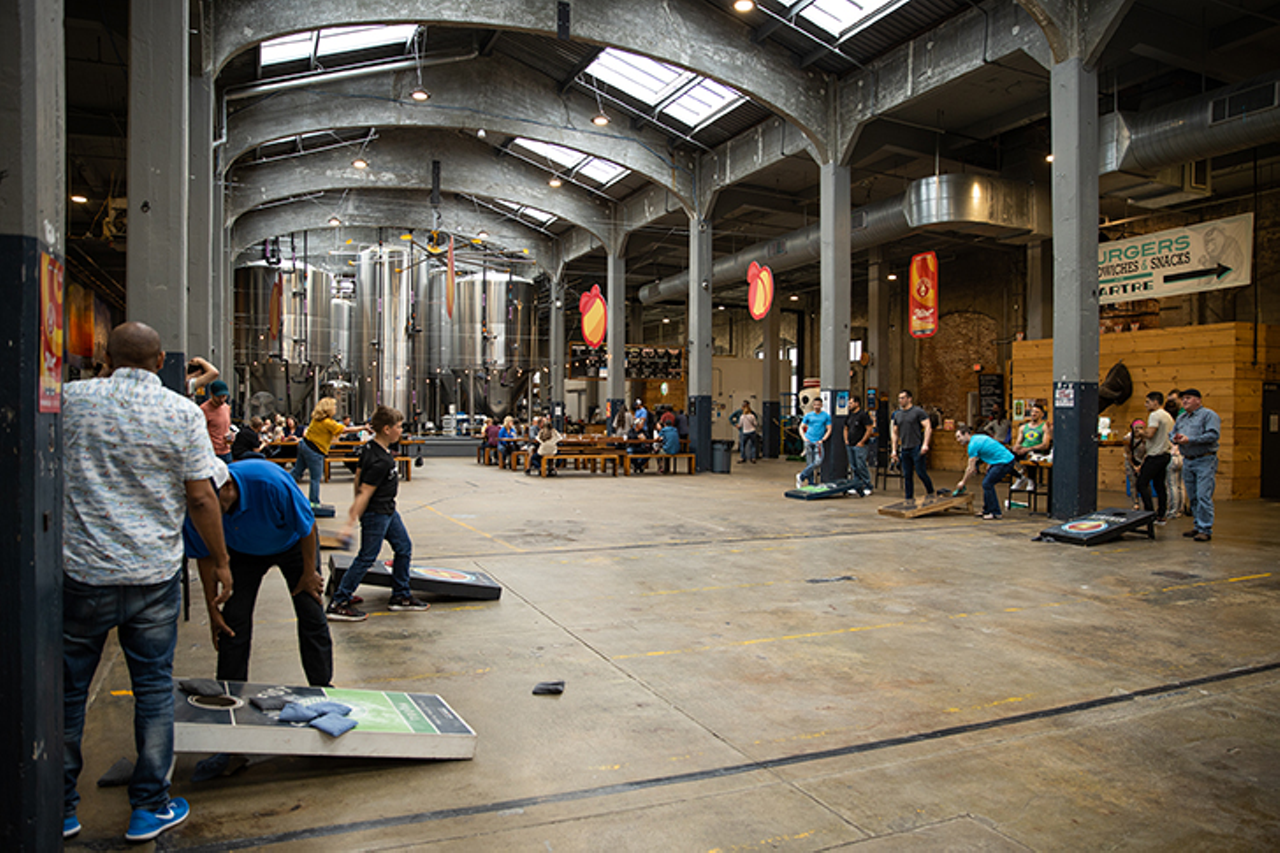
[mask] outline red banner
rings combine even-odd
[[[64,290],[64,269],[62,263],[42,251],[40,258],[41,302],[41,321],[40,325],[41,351],[39,374],[38,408],[41,413],[60,413],[64,342],[64,314],[63,310]]]
[[[767,266],[760,266],[754,260],[750,265],[747,272],[747,279],[749,284],[748,299],[748,305],[750,313],[754,320],[763,320],[768,314],[772,304],[774,292],[774,283],[771,269]]]
[[[269,311],[269,339],[274,342],[279,339],[283,314],[283,283],[281,275],[277,275],[270,294]]]
[[[938,264],[935,252],[926,252],[913,257],[910,266],[910,282],[909,330],[912,337],[921,338],[932,337],[938,330]]]
[[[593,348],[598,348],[604,341],[607,328],[607,309],[605,301],[597,285],[593,285],[589,292],[582,294],[579,306],[582,317],[582,329],[584,341]]]

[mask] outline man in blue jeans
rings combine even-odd
[[[870,496],[873,486],[867,461],[870,448],[869,443],[875,432],[874,423],[869,414],[862,410],[860,397],[852,395],[850,399],[850,410],[844,426],[844,437],[851,478],[854,482],[853,494],[859,497]]]
[[[979,462],[987,464],[988,469],[982,483],[984,500],[982,518],[986,520],[998,520],[1003,516],[995,486],[1009,476],[1013,469],[1014,455],[1008,448],[987,435],[974,435],[969,425],[959,424],[956,429],[956,441],[967,448],[969,458],[967,467],[956,487],[957,492],[963,489],[968,479],[976,473]]]
[[[914,405],[912,393],[908,390],[902,390],[898,397],[899,409],[891,415],[891,455],[899,458],[905,498],[912,501],[914,494],[914,476],[918,474],[925,488],[926,497],[934,492],[934,486],[927,472],[925,458],[928,454],[932,433],[932,425],[928,415],[921,407]]]
[[[64,838],[79,834],[77,780],[83,765],[81,748],[88,692],[109,633],[114,627],[129,669],[134,706],[134,731],[137,759],[127,792],[133,810],[125,837],[132,842],[149,840],[186,819],[190,811],[185,799],[169,797],[169,775],[173,762],[174,706],[172,672],[181,597],[182,525],[187,512],[209,548],[216,585],[229,593],[231,581],[217,498],[212,481],[216,461],[203,413],[189,400],[163,387],[157,375],[166,358],[154,328],[131,321],[113,329],[106,348],[110,377],[71,383],[64,387],[62,410],[64,429],[63,663],[64,693]]]
[[[1180,392],[1184,411],[1177,416],[1171,441],[1179,447],[1183,460],[1183,475],[1187,498],[1194,521],[1193,530],[1184,532],[1184,536],[1199,542],[1211,541],[1214,518],[1213,496],[1216,484],[1217,456],[1222,421],[1217,413],[1203,406],[1200,392],[1193,388]]]
[[[403,414],[380,404],[369,422],[376,435],[364,447],[356,474],[356,495],[339,538],[348,540],[357,519],[361,527],[361,542],[359,552],[344,575],[325,613],[330,621],[364,621],[368,615],[354,607],[354,592],[377,557],[383,541],[387,541],[393,549],[392,594],[388,608],[393,611],[426,611],[430,604],[413,597],[410,586],[410,564],[412,553],[412,542],[396,509],[395,499],[398,492],[398,467],[389,447],[399,442],[403,429]]]
[[[830,435],[832,427],[831,416],[823,410],[822,398],[816,398],[812,404],[812,410],[803,417],[801,424],[807,466],[796,477],[796,488],[803,488],[806,478],[811,486],[816,484],[815,473],[823,461],[823,445]]]

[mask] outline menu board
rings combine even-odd
[[[630,380],[652,379],[661,380],[677,380],[684,377],[684,353],[680,348],[658,347],[628,344],[625,348],[625,377]],[[597,348],[593,348],[584,343],[570,343],[568,374],[570,379],[603,379],[607,374],[608,361],[607,344]]]

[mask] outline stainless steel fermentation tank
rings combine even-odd
[[[440,422],[452,404],[458,411],[501,418],[514,412],[527,388],[535,365],[536,315],[536,285],[507,271],[459,269],[455,279],[453,299],[448,299],[446,274],[437,260],[415,267],[415,313],[417,333],[415,339],[412,402],[421,419]]]
[[[240,384],[240,399],[249,403],[245,415],[278,413],[306,417],[313,405],[318,376],[324,373],[334,354],[334,324],[333,275],[304,265],[265,266],[257,265],[236,269],[234,292],[234,360]]]

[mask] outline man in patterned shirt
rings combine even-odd
[[[114,628],[130,668],[137,760],[128,791],[133,811],[126,836],[132,842],[151,839],[187,818],[190,806],[181,798],[169,799],[174,719],[172,667],[177,635],[184,513],[189,513],[214,558],[222,603],[230,594],[231,580],[218,500],[211,480],[215,459],[203,415],[193,402],[163,387],[156,374],[165,362],[158,333],[147,325],[131,321],[113,329],[106,348],[110,377],[71,383],[64,388],[64,643],[65,785],[64,838],[79,833],[77,779],[83,765],[81,747],[87,694],[109,632]]]

